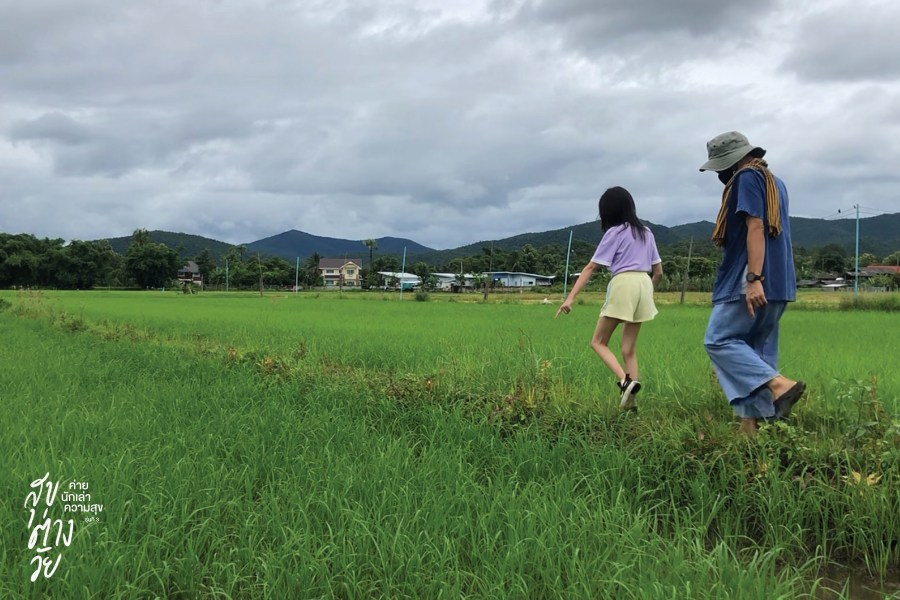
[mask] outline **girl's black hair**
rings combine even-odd
[[[636,234],[643,241],[645,237],[645,227],[637,217],[635,204],[632,196],[624,187],[616,186],[608,189],[601,195],[598,205],[602,231],[606,231],[612,227],[624,224],[631,226],[632,235]]]

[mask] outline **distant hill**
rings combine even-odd
[[[812,250],[831,244],[837,244],[852,253],[855,246],[856,222],[854,218],[831,220],[791,217],[791,226],[792,242],[794,247]],[[868,252],[880,257],[900,250],[900,213],[860,218],[860,253]],[[659,245],[668,245],[694,237],[695,240],[708,240],[712,233],[715,223],[705,221],[671,227],[667,233],[675,238],[663,242],[657,231],[657,226],[651,225]]]
[[[218,263],[232,245],[227,243],[196,235],[155,230],[149,232],[151,241],[155,243],[161,243],[173,249],[177,248],[181,245],[180,256],[185,259],[192,259],[204,249],[208,249],[212,259]],[[124,255],[132,240],[131,236],[107,239],[114,251]]]
[[[361,240],[350,240],[317,236],[297,230],[290,230],[274,236],[244,244],[248,252],[269,256],[278,256],[293,262],[298,256],[301,260],[316,252],[325,257],[357,257],[368,261],[368,249]],[[172,248],[181,247],[180,256],[186,260],[194,257],[205,248],[209,250],[211,256],[218,264],[232,246],[231,244],[191,234],[154,230],[149,232],[151,240],[155,243],[162,243]],[[401,256],[405,245],[408,255],[432,252],[430,248],[408,239],[392,237],[376,238],[378,245],[374,255],[392,255]],[[114,251],[123,255],[131,243],[131,236],[107,239]]]
[[[855,245],[856,220],[852,218],[836,220],[828,220],[791,217],[792,239],[794,246],[812,249],[831,244],[837,244],[852,253]],[[900,250],[900,213],[895,213],[860,219],[859,227],[860,233],[860,253],[869,252],[879,257]]]
[[[301,260],[317,252],[324,257],[356,257],[368,261],[369,251],[362,240],[350,240],[317,236],[297,230],[290,230],[274,236],[246,244],[248,251],[267,255],[278,256],[292,261],[299,257]],[[432,249],[407,239],[391,237],[376,238],[377,245],[375,255],[402,255],[405,245],[408,255],[432,252]]]
[[[445,263],[460,257],[481,253],[482,249],[493,244],[495,249],[508,250],[519,249],[527,244],[537,247],[549,244],[567,245],[571,230],[574,239],[596,244],[600,238],[600,221],[592,221],[570,227],[537,233],[527,233],[497,240],[486,240],[453,249],[428,252],[414,256],[413,260],[437,264]],[[792,217],[791,221],[793,246],[810,250],[837,243],[849,252],[854,252],[856,219],[829,220]],[[860,219],[860,253],[869,252],[879,256],[884,256],[900,249],[900,213]],[[703,221],[668,227],[644,221],[652,231],[659,247],[680,244],[694,238],[695,242],[708,242],[714,227],[713,222]]]
[[[391,237],[378,238],[376,256],[393,255],[399,257],[406,246],[408,263],[422,261],[435,265],[445,264],[456,258],[478,254],[493,243],[494,247],[501,250],[517,250],[528,244],[538,247],[551,244],[566,245],[572,230],[574,240],[596,244],[601,237],[599,221],[592,221],[570,227],[542,232],[525,233],[503,239],[482,241],[448,250],[435,250],[408,239]],[[293,262],[298,256],[301,260],[316,252],[323,256],[336,257],[357,257],[368,260],[368,250],[361,241],[317,236],[297,230],[290,230],[277,235],[245,244],[249,252],[281,257]],[[792,217],[791,221],[794,246],[812,250],[831,244],[839,245],[849,252],[854,250],[856,219],[827,220]],[[880,257],[900,250],[900,213],[865,218],[860,220],[860,252],[870,252]],[[192,258],[206,247],[218,263],[232,245],[196,235],[158,231],[150,231],[151,240],[175,248],[181,245],[181,256],[186,259]],[[693,237],[696,242],[708,242],[714,225],[709,220],[669,227],[648,223],[660,247],[681,245]],[[130,236],[108,239],[115,251],[123,255],[131,241]]]
[[[663,243],[663,245],[668,245],[693,238],[695,240],[707,240],[711,238],[714,227],[714,223],[709,221],[702,221],[674,226],[670,230],[671,234],[674,238],[673,240]]]
[[[597,244],[602,236],[599,221],[591,221],[571,227],[536,233],[526,233],[503,239],[482,241],[453,249],[429,252],[414,256],[413,260],[437,264],[446,263],[457,258],[481,253],[483,248],[493,245],[496,250],[517,250],[528,244],[537,247],[552,244],[564,246],[568,244],[570,230],[574,241],[580,241]],[[659,246],[668,246],[690,238],[692,236],[709,238],[714,224],[705,221],[671,228],[644,221],[646,225],[650,228]]]

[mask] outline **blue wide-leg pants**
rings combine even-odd
[[[741,296],[739,300],[714,305],[709,321],[704,340],[705,347],[713,365],[720,384],[736,415],[742,418],[766,418],[774,416],[773,396],[765,384],[777,375],[779,322],[788,302],[771,302],[755,310],[755,318],[748,315],[745,296]]]

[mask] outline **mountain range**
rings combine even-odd
[[[525,233],[502,239],[481,241],[453,249],[437,250],[405,238],[387,237],[377,238],[377,254],[400,256],[406,246],[408,262],[423,261],[433,265],[444,264],[455,258],[481,253],[482,248],[491,246],[503,250],[517,250],[528,244],[538,247],[550,244],[567,245],[571,231],[573,239],[597,244],[601,234],[598,220],[550,231]],[[302,260],[314,253],[330,257],[367,258],[368,250],[363,241],[318,236],[297,230],[290,230],[276,235],[244,244],[248,252],[281,257],[289,261]],[[791,217],[792,240],[794,247],[812,250],[831,244],[840,246],[852,254],[855,244],[856,221],[852,219],[831,220]],[[900,250],[900,212],[860,219],[860,253],[869,252],[879,257]],[[205,248],[217,262],[233,245],[227,243],[195,235],[160,231],[150,231],[151,240],[175,248],[180,246],[182,257],[192,258]],[[708,241],[714,224],[706,221],[668,227],[647,222],[660,247],[675,245],[691,239]],[[116,252],[124,254],[131,241],[130,236],[107,239]]]

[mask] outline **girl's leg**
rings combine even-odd
[[[616,378],[620,381],[625,378],[625,372],[612,351],[608,348],[608,343],[613,333],[618,325],[621,321],[610,317],[600,317],[591,342],[592,349],[596,352]]]
[[[632,380],[639,381],[639,375],[638,364],[636,356],[636,342],[641,326],[640,322],[634,323],[626,322],[623,327],[621,346],[621,350],[626,372]]]

